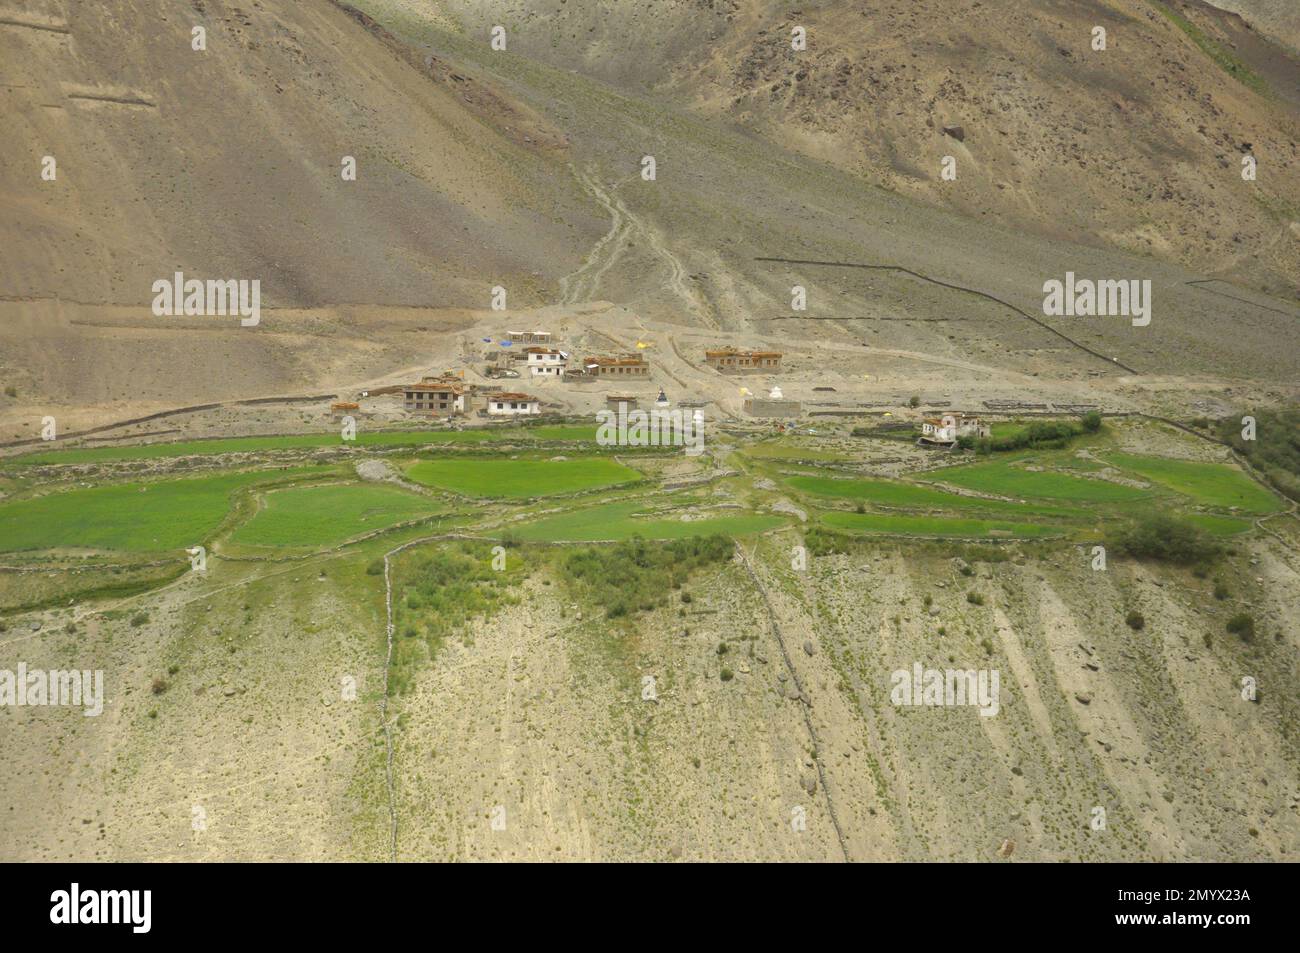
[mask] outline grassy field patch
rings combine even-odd
[[[1249,531],[1253,524],[1249,520],[1226,516],[1198,513],[1185,514],[1186,521],[1213,536],[1228,536],[1235,535]]]
[[[1014,515],[1029,515],[1065,518],[1087,518],[1089,513],[1062,508],[1028,506],[1023,504],[964,496],[930,487],[898,481],[869,479],[846,480],[808,476],[796,476],[785,480],[794,489],[820,496],[860,500],[887,507],[941,509],[977,509]]]
[[[483,430],[422,430],[418,431],[394,431],[360,432],[354,442],[346,445],[337,433],[228,438],[124,446],[82,447],[34,453],[15,457],[10,462],[16,465],[56,465],[141,460],[197,455],[351,446],[415,446],[434,443],[478,443],[494,439],[498,434]]]
[[[155,552],[187,548],[204,542],[229,512],[235,492],[251,485],[322,472],[329,468],[304,467],[293,470],[257,471],[144,483],[136,482],[67,491],[0,505],[0,552],[48,549],[97,549],[133,552]]]
[[[372,531],[433,514],[441,508],[436,502],[393,486],[354,484],[331,485],[280,489],[268,492],[263,506],[251,520],[238,528],[231,538],[233,542],[254,546],[320,546],[337,544]]]
[[[1012,497],[1024,497],[1092,503],[1119,503],[1137,501],[1148,495],[1146,491],[1133,487],[1043,470],[1031,471],[1008,461],[986,463],[947,468],[925,475],[922,479],[942,482],[976,491]]]
[[[1209,463],[1119,453],[1107,454],[1107,459],[1116,465],[1175,491],[1201,504],[1219,508],[1236,507],[1247,513],[1262,514],[1275,512],[1282,507],[1274,495],[1234,467],[1225,464]]]
[[[596,457],[573,458],[564,460],[479,458],[467,457],[420,461],[407,470],[408,478],[418,483],[469,496],[514,499],[569,493],[632,482],[642,478],[640,473],[611,459]]]

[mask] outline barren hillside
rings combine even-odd
[[[1300,57],[1249,29],[1241,19],[1194,0],[1090,0],[1086,2],[962,0],[949,4],[828,2],[813,5],[767,0],[565,3],[560,0],[474,0],[467,4],[436,4],[464,35],[479,36],[495,23],[506,24],[519,51],[641,91],[673,97],[708,115],[739,123],[774,142],[846,169],[868,181],[988,221],[1178,262],[1293,296],[1300,275],[1300,124]],[[370,0],[364,5],[414,17],[427,6],[403,0]],[[1256,181],[1243,182],[1239,160],[1249,152],[1260,164]],[[791,50],[792,29],[807,30],[807,50]],[[956,159],[956,181],[940,176],[944,156]],[[1106,51],[1092,49],[1094,27],[1106,30]]]
[[[148,310],[151,282],[179,270],[192,277],[260,279],[266,307],[306,307],[355,303],[485,307],[491,285],[505,280],[526,299],[530,275],[562,274],[572,223],[583,224],[582,212],[556,213],[566,196],[562,183],[540,188],[538,178],[563,159],[563,136],[474,80],[433,61],[413,64],[333,3],[132,0],[112,4],[108,21],[99,5],[43,0],[0,10],[0,91],[7,132],[0,146],[0,236],[7,251],[1,296],[119,304]],[[55,181],[41,180],[44,155],[57,162]],[[206,30],[206,51],[192,50],[192,29]],[[342,178],[344,156],[356,159],[356,181]]]

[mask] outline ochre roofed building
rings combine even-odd
[[[758,350],[742,351],[732,348],[706,350],[705,355],[706,364],[714,369],[725,372],[759,371],[766,372],[775,372],[781,369],[782,352]]]

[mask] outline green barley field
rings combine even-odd
[[[1138,501],[1150,495],[1146,491],[1130,486],[1043,470],[1028,470],[1014,462],[999,461],[945,468],[926,475],[923,479],[945,483],[975,491],[1007,496],[1094,503],[1121,503]]]
[[[0,552],[57,549],[98,549],[140,553],[182,549],[203,543],[229,513],[236,492],[260,483],[270,483],[331,471],[326,467],[306,467],[289,470],[227,473],[219,475],[143,483],[137,482],[71,490],[0,504]]]
[[[264,504],[252,519],[240,526],[231,537],[232,542],[250,546],[275,547],[314,547],[335,545],[373,531],[436,514],[443,509],[437,502],[396,487],[364,484],[332,484],[322,486],[296,487],[271,490],[265,493]]]
[[[1106,454],[1106,459],[1115,465],[1190,498],[1199,504],[1222,509],[1236,507],[1247,513],[1262,514],[1277,512],[1282,506],[1273,494],[1257,484],[1247,475],[1234,467],[1225,464],[1209,463],[1118,453]]]
[[[14,457],[10,462],[14,465],[59,465],[157,459],[184,456],[350,446],[414,446],[445,443],[480,443],[493,439],[497,434],[486,430],[424,430],[420,431],[395,431],[359,432],[354,442],[345,445],[338,433],[212,439],[115,447],[109,446],[46,451]]]
[[[495,441],[545,442],[549,441],[596,442],[596,425],[574,424],[557,424],[528,427],[500,427],[454,430],[358,431],[355,441],[345,444],[337,432],[208,439],[123,446],[74,447],[66,449],[44,450],[11,457],[8,463],[15,466],[40,465],[63,465],[158,459],[185,456],[351,446],[358,447],[382,447],[479,444]]]
[[[787,484],[799,491],[825,497],[859,500],[882,506],[898,508],[980,510],[1008,515],[1087,519],[1091,514],[1084,511],[1058,507],[1038,506],[964,496],[926,486],[891,480],[865,479],[841,479],[807,476],[796,476],[785,479]]]
[[[467,496],[506,499],[519,499],[569,493],[630,483],[643,478],[640,473],[611,459],[599,457],[584,457],[564,459],[514,459],[459,457],[420,461],[408,468],[405,475],[414,482]]]

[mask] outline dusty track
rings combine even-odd
[[[664,262],[670,272],[663,287],[684,302],[690,312],[712,330],[720,330],[720,325],[711,308],[687,283],[688,272],[682,262],[668,247],[659,232],[629,210],[622,200],[601,187],[590,174],[575,170],[574,174],[585,191],[597,201],[611,217],[611,228],[598,240],[580,267],[560,280],[561,304],[570,305],[596,298],[602,278],[620,259],[631,235],[639,235],[655,256]]]

